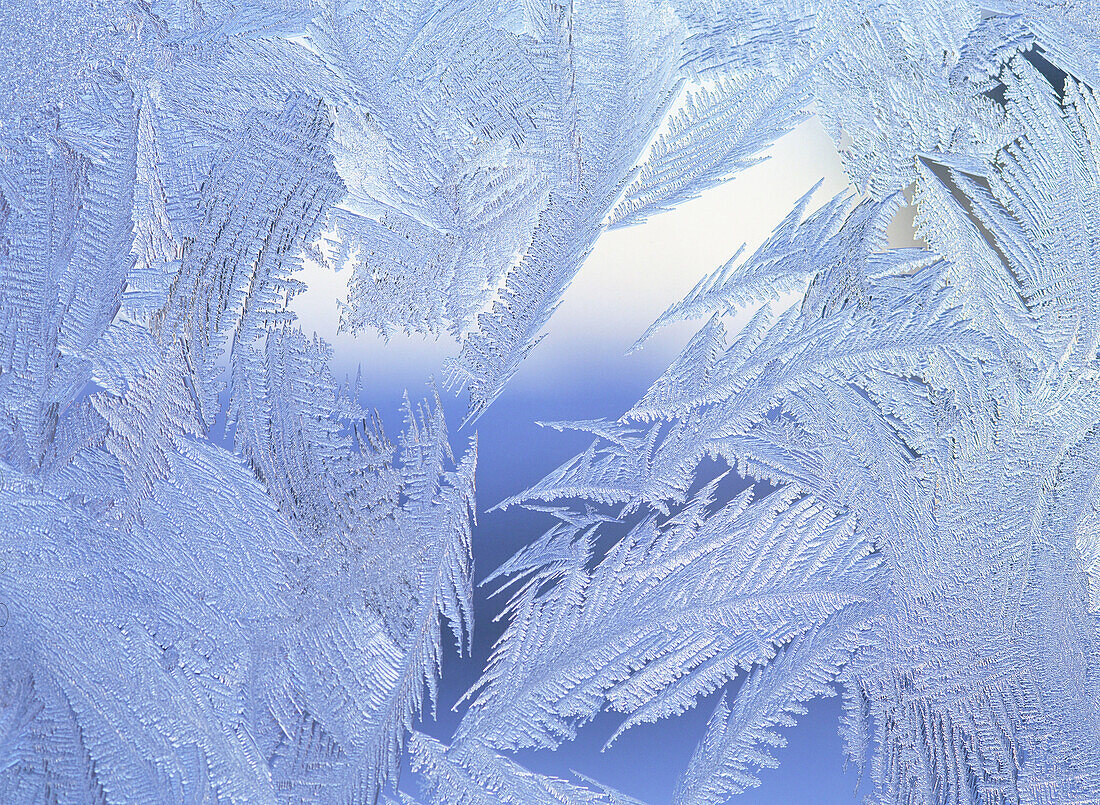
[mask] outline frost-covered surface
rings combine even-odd
[[[623,713],[622,729],[678,715],[725,689],[676,793],[677,803],[718,803],[751,785],[812,697],[842,693],[845,748],[882,803],[1094,803],[1100,801],[1100,217],[1100,13],[1094,4],[626,0],[36,3],[19,0],[0,9],[0,670],[0,803],[414,802],[633,803],[593,780],[564,781],[525,770],[509,752],[560,745],[604,708]],[[506,503],[548,507],[560,522],[493,574],[509,591],[508,626],[449,746],[417,730],[419,712],[435,701],[445,632],[464,647],[473,625],[471,567],[476,441],[450,437],[437,399],[409,403],[396,444],[359,404],[360,387],[333,378],[330,347],[304,333],[290,309],[304,261],[351,272],[343,326],[424,333],[462,341],[446,372],[476,420],[504,390],[604,230],[640,223],[735,175],[812,112],[836,139],[854,187],[815,212],[808,195],[754,255],[737,254],[655,322],[705,321],[675,363],[620,420],[559,423],[594,434],[593,447]],[[924,248],[887,249],[886,233],[909,187]],[[705,457],[760,485],[731,497]],[[727,313],[764,303],[746,327],[729,334]],[[771,302],[794,291],[800,301],[773,313]]]

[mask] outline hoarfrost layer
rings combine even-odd
[[[18,4],[0,11],[0,595],[0,801],[15,803],[412,801],[398,774],[407,755],[424,797],[433,802],[633,802],[593,780],[569,782],[523,770],[510,751],[560,745],[604,708],[623,713],[622,729],[678,715],[725,689],[676,793],[677,803],[717,803],[753,785],[809,699],[841,691],[846,754],[869,774],[879,803],[1100,802],[1100,410],[1098,266],[1100,262],[1100,15],[1092,4],[973,3],[530,1]],[[839,144],[853,188],[815,211],[806,197],[753,256],[736,255],[655,322],[706,321],[667,372],[621,420],[558,423],[594,434],[593,447],[506,503],[550,508],[559,522],[492,575],[512,591],[506,630],[449,746],[416,730],[420,709],[436,700],[444,631],[469,646],[476,443],[454,453],[438,399],[409,403],[396,445],[359,403],[360,387],[333,378],[329,346],[305,335],[290,309],[304,261],[352,271],[342,326],[456,337],[462,349],[445,370],[476,420],[504,391],[603,231],[644,222],[738,173],[812,112]],[[923,248],[888,249],[885,233],[910,191]],[[761,486],[733,496],[703,468],[707,456]],[[725,314],[763,304],[743,330],[727,333]],[[801,301],[779,313],[770,302],[794,291]]]

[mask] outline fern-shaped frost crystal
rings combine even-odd
[[[755,784],[812,698],[842,693],[845,755],[868,774],[874,801],[886,803],[1091,803],[1100,801],[1100,525],[1098,513],[1100,181],[1100,27],[1090,4],[624,0],[451,0],[27,3],[0,15],[0,803],[412,803],[597,803],[638,802],[587,777],[574,782],[525,769],[510,752],[561,746],[605,709],[621,714],[620,731],[682,714],[713,694],[718,703],[675,792],[676,803],[719,803]],[[298,324],[291,302],[305,287],[301,269],[350,270],[341,326],[458,339],[445,371],[475,420],[504,393],[605,230],[645,223],[765,158],[771,144],[813,113],[833,137],[853,186],[822,205],[812,189],[751,256],[739,252],[665,312],[639,342],[673,321],[705,322],[680,355],[621,419],[555,423],[594,436],[591,447],[505,502],[548,512],[554,524],[495,571],[508,623],[450,739],[429,736],[448,628],[461,652],[472,650],[476,437],[455,452],[438,398],[406,403],[403,433],[392,443],[361,402],[383,379],[337,382],[332,348]],[[915,248],[890,248],[889,232],[907,198],[915,201]],[[736,331],[729,314],[758,307]]]

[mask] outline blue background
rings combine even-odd
[[[541,427],[535,422],[571,419],[617,418],[636,401],[667,365],[667,355],[647,356],[645,352],[614,359],[606,355],[592,362],[580,354],[539,383],[537,379],[512,385],[475,425],[459,430],[465,411],[463,401],[440,389],[456,452],[464,449],[471,432],[478,436],[477,519],[474,535],[475,581],[480,581],[517,550],[541,534],[552,521],[547,515],[518,508],[489,512],[498,502],[525,489],[587,446],[592,439],[584,434]],[[524,751],[514,758],[532,770],[572,780],[571,769],[652,804],[670,802],[680,774],[686,767],[719,695],[713,694],[684,716],[630,729],[606,752],[599,751],[621,721],[621,714],[604,713],[581,730],[577,740],[554,751]],[[797,726],[783,731],[790,743],[776,752],[781,767],[759,772],[762,785],[730,800],[739,803],[857,803],[858,774],[854,768],[843,769],[842,744],[838,734],[839,696],[813,702]],[[465,706],[454,712],[452,706],[478,678],[505,624],[492,622],[502,603],[489,597],[493,584],[476,589],[473,656],[459,657],[452,644],[446,653],[436,720],[429,713],[421,729],[447,742]],[[391,437],[401,430],[402,385],[381,382],[363,396],[364,403],[379,410]],[[429,386],[411,386],[410,398],[431,393]],[[864,779],[859,798],[869,790]],[[407,779],[402,788],[416,790]],[[728,687],[735,692],[741,680]]]

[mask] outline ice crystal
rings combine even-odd
[[[570,782],[524,769],[509,752],[560,746],[605,708],[623,714],[621,729],[676,716],[723,691],[675,795],[677,803],[718,803],[754,784],[811,698],[843,694],[842,739],[881,803],[1083,803],[1100,801],[1100,529],[1095,497],[1100,409],[1098,270],[1100,258],[1100,17],[1092,4],[628,0],[319,0],[83,3],[21,1],[0,13],[0,715],[0,802],[414,802],[404,765],[432,803],[635,803],[594,780]],[[461,341],[446,370],[476,420],[505,390],[604,231],[643,222],[738,174],[808,115],[816,114],[838,145],[853,186],[815,211],[810,192],[751,256],[739,252],[653,323],[706,320],[672,365],[620,420],[556,423],[594,435],[592,447],[508,501],[549,512],[557,523],[491,575],[512,591],[507,626],[454,734],[446,743],[421,731],[420,712],[437,700],[445,630],[470,647],[476,441],[455,453],[438,399],[410,402],[396,444],[361,406],[360,386],[336,381],[330,346],[303,331],[291,309],[307,261],[351,273],[341,319],[345,330],[410,331]],[[922,248],[890,248],[886,232],[910,191]],[[759,306],[745,326],[732,332],[728,315]],[[759,485],[730,495],[734,475]]]

